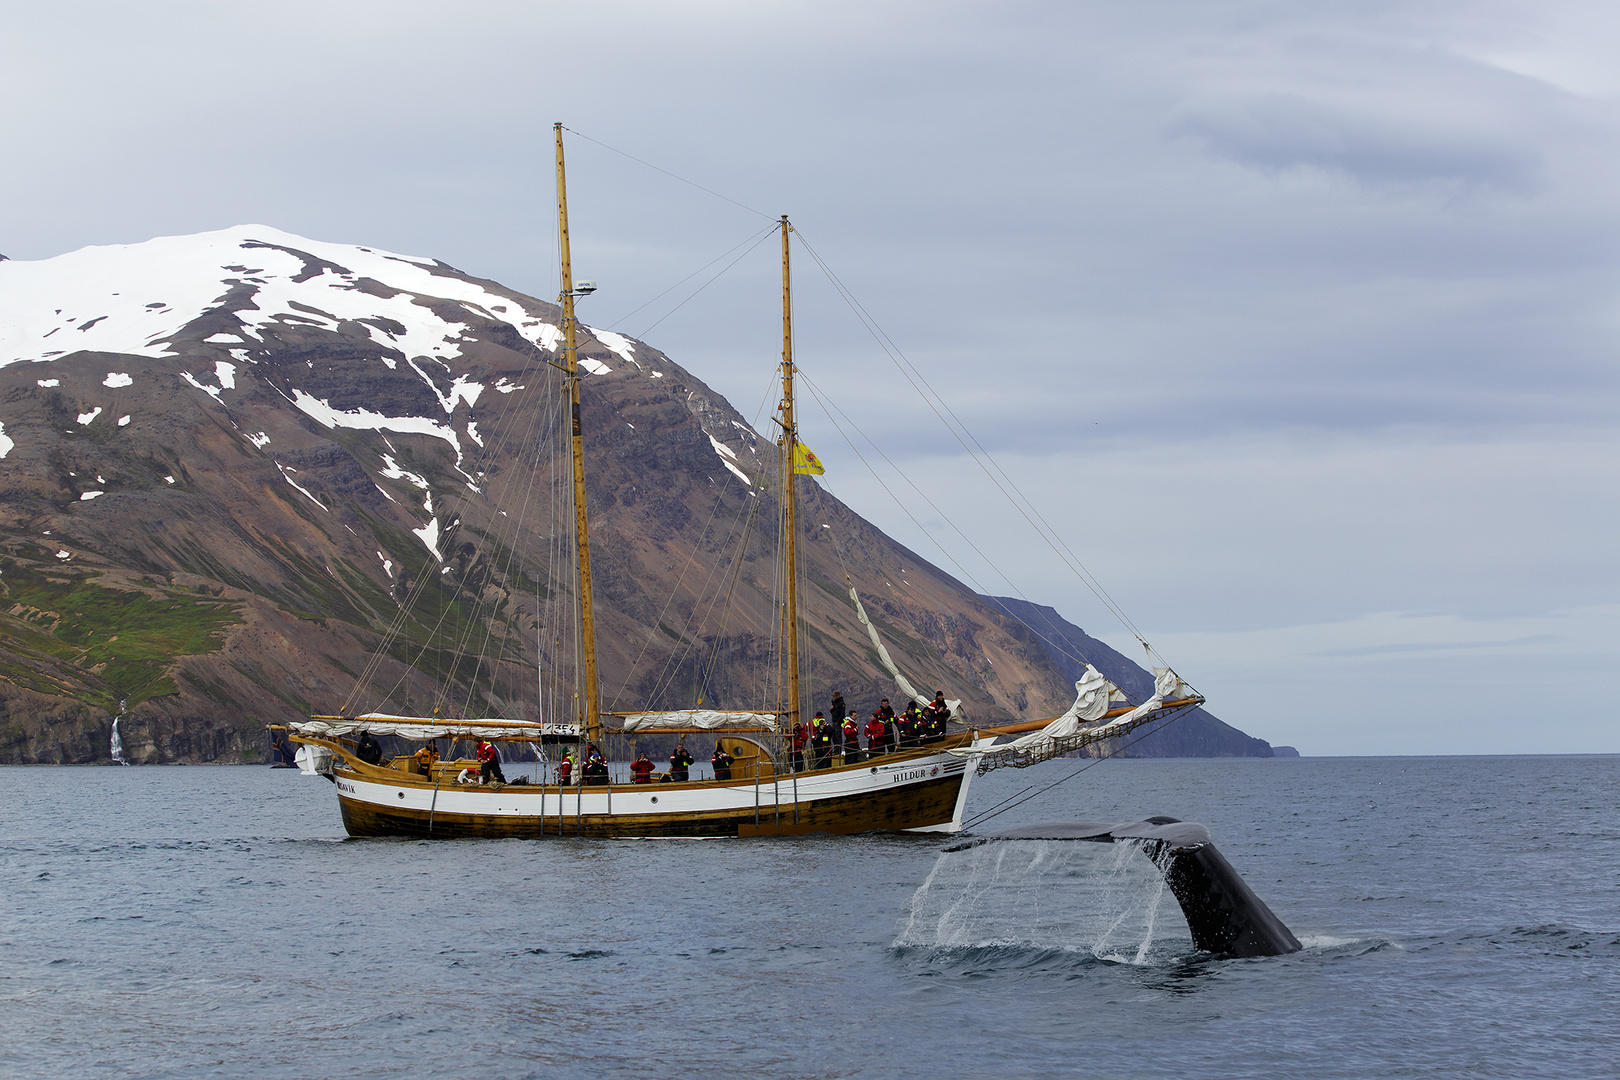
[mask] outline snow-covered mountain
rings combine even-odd
[[[262,744],[262,724],[342,707],[403,709],[437,701],[476,712],[535,715],[536,632],[543,660],[562,637],[555,614],[574,588],[555,554],[560,528],[536,512],[548,499],[548,454],[564,421],[555,365],[561,338],[558,308],[427,258],[310,240],[260,225],[79,251],[39,262],[0,261],[0,761],[105,759],[114,715],[131,760],[208,760],[250,757]],[[774,567],[769,548],[771,448],[728,403],[654,347],[588,327],[580,351],[604,692],[610,708],[689,705],[697,692],[727,707],[756,707],[769,661]],[[842,595],[845,574],[861,589],[896,655],[924,681],[950,685],[979,717],[1055,712],[1068,704],[1068,684],[1034,635],[822,493],[805,553],[813,696],[841,688],[854,701],[888,692]],[[712,599],[739,544],[747,544],[721,636]],[[756,505],[760,529],[742,528]]]

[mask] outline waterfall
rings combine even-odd
[[[914,896],[895,945],[905,947],[975,949],[1008,946],[1085,953],[1113,963],[1147,964],[1160,922],[1159,906],[1167,891],[1162,873],[1136,843],[1105,844],[1056,840],[1018,840],[993,843],[942,854]]]
[[[132,764],[125,759],[123,752],[123,745],[119,729],[119,721],[124,713],[127,697],[120,700],[118,713],[113,720],[110,739],[110,754],[114,762],[121,765],[127,765]]]

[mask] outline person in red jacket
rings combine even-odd
[[[653,764],[644,752],[629,766],[632,774],[632,782],[636,784],[649,784],[651,774],[654,768]]]
[[[888,740],[888,725],[882,715],[881,711],[874,711],[865,725],[865,732],[868,742],[868,753],[874,756],[886,753]]]
[[[487,741],[482,740],[478,743],[476,756],[480,766],[482,782],[487,784],[493,781],[505,784],[506,780],[502,771],[498,752],[493,744]]]
[[[558,783],[565,786],[570,784],[573,765],[572,755],[565,755],[559,764],[558,773]]]
[[[809,736],[809,728],[801,721],[794,726],[792,733],[792,772],[804,771],[804,748]]]
[[[842,723],[843,753],[846,764],[851,763],[858,763],[863,760],[859,739],[859,726],[855,717],[852,713],[845,717]]]

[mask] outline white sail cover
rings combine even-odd
[[[866,629],[882,664],[894,680],[897,687],[902,694],[922,705],[932,700],[932,696],[920,694],[904,676],[891,658],[874,625],[867,615],[855,589],[851,586],[849,594],[854,603],[859,621]],[[961,720],[960,699],[945,699],[952,718]]]
[[[1076,683],[1077,699],[1070,709],[1041,729],[1006,744],[991,747],[954,749],[947,752],[957,756],[978,758],[980,774],[1002,766],[1022,767],[1052,758],[1110,738],[1121,736],[1153,719],[1167,700],[1178,701],[1197,696],[1169,667],[1154,667],[1155,680],[1153,696],[1128,712],[1103,723],[1096,723],[1107,711],[1109,701],[1120,695],[1118,689],[1089,663],[1081,680]]]
[[[761,728],[777,731],[777,716],[773,713],[705,710],[675,710],[667,711],[623,714],[623,731],[628,732],[661,728],[683,728],[697,730],[710,730],[724,728]]]
[[[406,717],[372,713],[354,717],[313,718],[308,721],[290,724],[289,728],[297,735],[326,738],[354,735],[364,730],[374,735],[388,735],[422,741],[440,738],[528,739],[539,740],[542,735],[566,735],[578,733],[578,725],[545,724],[496,718],[476,719],[458,719]]]

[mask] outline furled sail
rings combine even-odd
[[[395,736],[422,741],[441,738],[527,739],[539,741],[543,736],[565,734],[561,729],[566,728],[577,735],[577,725],[546,724],[497,718],[475,719],[450,719],[435,717],[405,717],[373,713],[350,717],[315,717],[308,721],[289,724],[290,730],[301,736],[328,738],[354,735],[365,730],[373,735]]]
[[[923,705],[932,699],[932,695],[920,694],[898,669],[880,638],[876,628],[867,615],[855,589],[851,586],[849,593],[854,603],[859,621],[866,629],[882,664],[894,680],[897,687],[902,694]],[[953,719],[961,720],[960,699],[946,699]]]
[[[777,714],[758,712],[706,710],[673,710],[669,711],[618,714],[623,717],[623,732],[630,733],[650,729],[669,728],[701,730],[711,730],[725,728],[737,728],[777,730]]]
[[[1122,696],[1116,687],[1089,663],[1081,680],[1076,683],[1077,698],[1071,708],[1039,730],[1000,746],[954,749],[947,752],[957,756],[977,758],[977,770],[980,775],[999,767],[1026,767],[1129,732],[1153,720],[1167,701],[1185,701],[1198,697],[1169,667],[1154,667],[1155,682],[1153,696],[1126,713],[1099,723],[1107,712],[1110,701]]]

